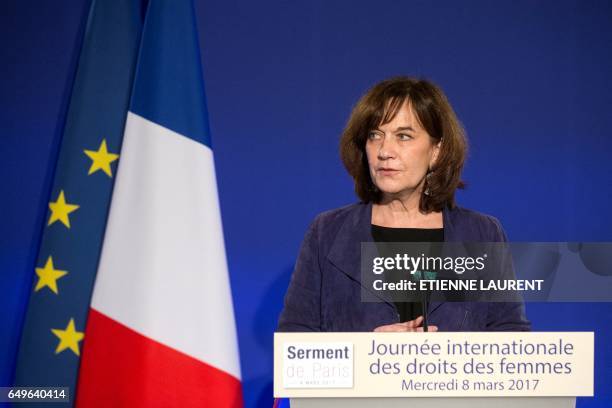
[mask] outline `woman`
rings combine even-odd
[[[463,187],[460,177],[466,153],[466,143],[463,130],[453,110],[442,91],[429,81],[400,77],[384,81],[376,85],[363,96],[353,110],[340,142],[341,156],[345,166],[355,183],[355,191],[362,202],[320,214],[311,225],[304,239],[279,320],[278,331],[422,331],[423,311],[420,303],[361,302],[360,261],[361,242],[430,242],[445,241],[498,242],[507,240],[500,224],[495,218],[456,206],[454,198],[455,190]],[[427,307],[430,331],[476,331],[529,330],[522,303],[431,302]]]

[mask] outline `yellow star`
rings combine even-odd
[[[84,150],[85,154],[91,159],[92,159],[92,163],[88,173],[90,175],[98,170],[104,171],[108,176],[112,178],[111,166],[110,165],[112,162],[118,159],[119,155],[108,152],[106,142],[104,138],[98,150],[99,151]]]
[[[52,291],[58,295],[57,280],[62,277],[68,273],[67,271],[59,270],[54,269],[53,261],[51,256],[49,256],[44,267],[45,268],[35,268],[36,274],[38,275],[39,279],[35,288],[35,293],[46,286]]]
[[[64,192],[65,191],[61,190],[56,202],[50,202],[49,206],[51,213],[48,223],[49,226],[59,219],[67,228],[70,228],[70,223],[68,215],[79,208],[79,205],[67,204],[65,200]]]
[[[76,331],[73,317],[71,318],[65,330],[57,329],[51,329],[54,335],[58,337],[60,341],[54,353],[57,354],[69,348],[78,356],[80,355],[79,348],[79,343],[84,337],[84,333]]]

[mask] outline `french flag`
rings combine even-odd
[[[208,121],[194,9],[191,0],[151,0],[145,18],[115,184],[87,322],[78,378],[76,406],[151,407],[240,407],[242,402],[237,341]]]

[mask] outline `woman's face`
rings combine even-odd
[[[421,192],[426,174],[435,161],[439,150],[439,146],[420,125],[409,102],[405,102],[396,115],[391,121],[370,132],[366,144],[366,151],[371,179],[376,187],[386,196],[402,196],[416,191]]]

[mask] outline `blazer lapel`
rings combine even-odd
[[[445,206],[443,209],[443,218],[444,238],[444,242],[451,242],[460,241],[460,238],[454,224],[453,219],[454,211]],[[428,314],[430,314],[446,302],[430,302],[428,308]]]
[[[371,232],[372,203],[363,203],[355,207],[348,216],[341,227],[335,238],[330,251],[327,256],[328,260],[338,269],[362,286],[362,290],[364,289],[371,293],[391,306],[395,307],[392,302],[380,293],[362,284],[361,277],[361,242],[373,242],[373,238]]]
[[[394,304],[385,297],[371,288],[364,286],[361,281],[361,242],[373,242],[373,238],[371,232],[372,203],[363,203],[355,207],[348,216],[341,227],[335,238],[327,258],[335,267],[360,284],[365,289],[395,309]],[[459,231],[456,230],[453,219],[454,211],[445,207],[443,211],[444,242],[451,242],[460,241]],[[440,307],[444,302],[430,302],[428,309],[428,313],[430,314]]]

